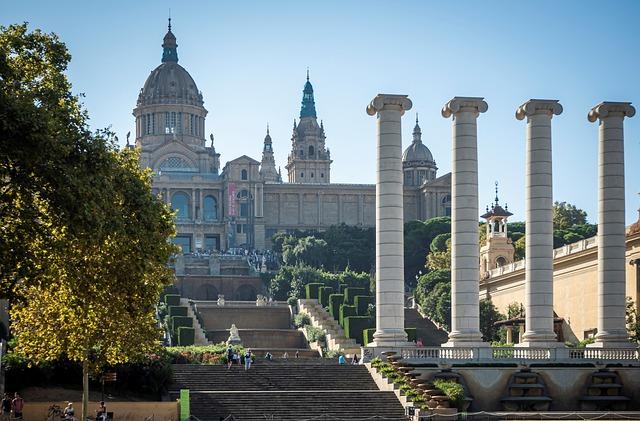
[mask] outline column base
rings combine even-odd
[[[449,341],[440,345],[441,347],[446,348],[488,348],[492,345],[490,343],[481,341],[470,341],[452,340],[450,339]]]
[[[514,347],[519,348],[564,348],[565,344],[561,342],[555,341],[525,341],[521,343],[515,344],[514,343]]]
[[[482,334],[478,331],[451,331],[448,336],[448,341],[440,346],[445,347],[486,347],[490,346],[490,344],[482,340]]]
[[[373,336],[373,342],[366,346],[375,347],[384,347],[388,348],[399,347],[406,347],[415,346],[415,344],[411,342],[408,342],[408,338],[406,332],[402,329],[387,329],[376,331]]]
[[[587,347],[594,348],[636,348],[637,346],[629,341],[628,333],[626,331],[603,331],[596,334],[595,338],[595,342],[592,344],[588,344]]]
[[[544,330],[527,330],[522,336],[522,344],[529,343],[536,344],[540,347],[545,347],[547,344],[557,342],[557,336],[554,331]],[[531,346],[535,347],[536,345]]]

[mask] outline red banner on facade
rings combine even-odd
[[[228,197],[227,201],[228,205],[228,216],[237,216],[236,194],[237,192],[235,183],[229,183],[228,186]]]

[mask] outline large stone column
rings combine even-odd
[[[404,95],[378,94],[366,108],[369,115],[377,115],[378,130],[377,143],[376,200],[376,329],[372,346],[381,347],[407,346],[407,335],[404,329],[404,283],[403,216],[403,180],[402,161],[401,116],[412,107],[412,102]]]
[[[623,123],[624,117],[633,117],[636,109],[626,102],[601,102],[588,113],[588,119],[591,123],[599,119],[599,171],[598,217],[598,331],[596,335],[596,342],[591,346],[611,348],[631,347],[626,329],[625,314],[625,213],[624,142]]]
[[[478,245],[479,231],[477,140],[477,117],[489,108],[483,98],[465,97],[454,97],[442,108],[442,116],[446,118],[453,116],[452,131],[452,236],[451,277],[452,281],[451,292],[451,329],[448,342],[442,345],[447,347],[466,346],[488,346],[482,339],[479,327],[479,249]]]
[[[518,120],[527,118],[526,133],[526,171],[525,194],[526,241],[525,296],[526,331],[523,336],[523,342],[517,345],[523,347],[551,347],[564,346],[557,341],[554,331],[553,296],[553,220],[551,120],[553,116],[561,114],[563,109],[557,100],[549,100],[531,99],[520,106],[515,113]]]

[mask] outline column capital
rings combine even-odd
[[[551,118],[555,115],[559,115],[563,112],[563,108],[558,100],[530,99],[517,108],[515,115],[518,120],[522,120],[526,117],[530,117],[534,115],[547,115]]]
[[[458,97],[456,96],[446,103],[442,109],[441,113],[444,118],[447,118],[460,112],[471,112],[475,113],[476,117],[481,113],[488,111],[488,104],[485,102],[483,97]]]
[[[412,101],[408,97],[408,95],[386,94],[378,94],[370,103],[367,107],[367,114],[372,116],[384,110],[393,110],[400,111],[401,115],[412,108]]]
[[[594,122],[599,119],[601,120],[608,117],[616,115],[624,117],[634,117],[636,109],[631,104],[631,102],[612,102],[604,101],[593,107],[588,114],[588,122]]]

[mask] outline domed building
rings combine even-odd
[[[270,239],[277,232],[300,230],[324,230],[332,225],[343,224],[366,227],[375,225],[375,184],[340,184],[331,182],[331,157],[324,124],[318,121],[314,91],[308,73],[303,88],[299,121],[294,121],[290,152],[285,166],[288,182],[283,183],[280,169],[276,166],[274,151],[277,139],[267,132],[262,144],[262,157],[260,161],[245,155],[231,160],[222,165],[213,143],[215,137],[206,131],[206,119],[208,112],[204,106],[204,97],[190,73],[178,63],[178,42],[169,22],[168,30],[163,39],[161,62],[149,75],[144,83],[133,111],[136,127],[135,145],[140,151],[140,166],[153,169],[153,188],[176,212],[177,235],[174,240],[185,252],[224,250],[235,247],[264,249],[270,247]],[[421,140],[421,131],[416,121],[413,142],[405,152],[403,163],[405,174],[404,212],[406,220],[421,219],[450,214],[450,174],[438,178],[434,157]],[[236,139],[223,139],[230,143]]]

